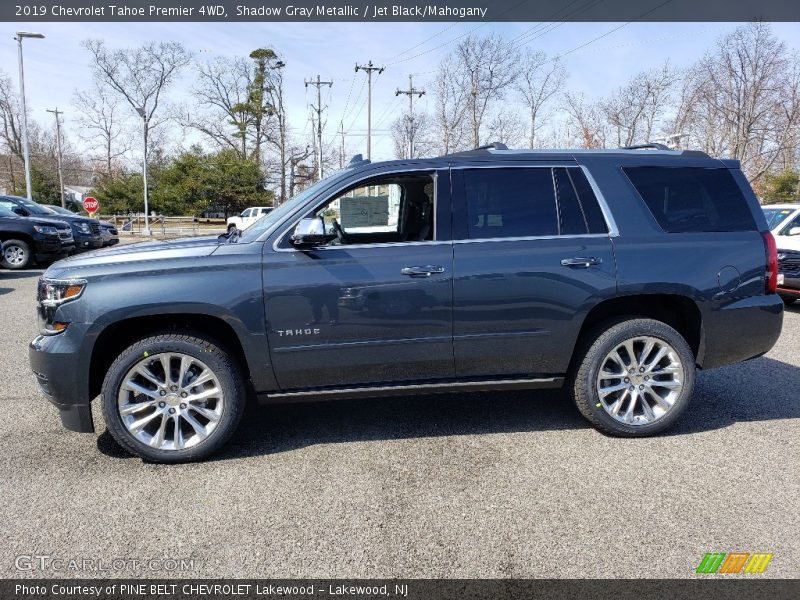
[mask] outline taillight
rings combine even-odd
[[[774,236],[769,232],[762,232],[765,245],[766,253],[766,293],[770,294],[776,292],[777,288],[778,266],[778,254],[776,242]]]

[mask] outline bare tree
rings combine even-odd
[[[466,133],[467,90],[459,79],[456,62],[453,56],[448,56],[443,59],[438,68],[434,83],[434,91],[435,107],[434,118],[439,140],[438,144],[440,153],[445,154],[464,148]]]
[[[524,133],[525,125],[519,113],[512,110],[503,110],[496,113],[493,117],[488,126],[489,138],[494,141],[500,141],[511,147],[519,147],[525,138]]]
[[[416,158],[430,155],[433,151],[434,145],[430,135],[432,124],[431,118],[427,113],[416,111],[411,115],[407,110],[393,122],[391,128],[391,134],[396,158]],[[413,156],[409,156],[409,149],[413,147]]]
[[[519,73],[519,61],[518,54],[513,47],[497,35],[479,37],[470,35],[459,43],[454,53],[459,76],[468,91],[467,99],[467,110],[472,143],[474,147],[480,146],[483,122],[487,111],[494,102],[502,100],[507,89],[514,84]]]
[[[98,82],[119,94],[144,119],[144,143],[147,148],[149,136],[152,129],[161,123],[154,122],[155,114],[164,102],[164,94],[182,69],[190,63],[191,56],[179,42],[149,42],[137,48],[109,49],[102,40],[91,40],[85,40],[82,44],[91,54],[91,67]]]
[[[73,105],[78,116],[76,120],[80,128],[78,134],[82,141],[90,144],[90,149],[101,152],[106,175],[112,176],[113,166],[116,160],[122,157],[130,150],[132,143],[130,132],[126,126],[126,120],[121,108],[119,97],[111,93],[110,89],[96,83],[95,88],[88,92],[76,91]]]
[[[684,96],[689,99],[678,113],[690,138],[691,144],[715,155],[727,155],[740,161],[751,182],[755,182],[787,156],[796,154],[795,142],[800,121],[800,59],[774,36],[768,23],[756,22],[738,28],[718,41],[715,51],[705,56],[693,69],[688,80],[691,87]]]
[[[611,97],[600,103],[600,110],[614,131],[616,146],[626,146],[653,141],[656,132],[661,121],[670,105],[673,88],[678,78],[677,73],[666,62],[662,67],[637,74],[628,83],[617,90]]]
[[[182,111],[185,115],[184,124],[200,132],[220,147],[233,149],[243,158],[248,158],[248,130],[252,122],[252,118],[248,105],[253,80],[252,65],[244,58],[228,58],[218,57],[215,61],[197,65],[197,83],[192,92],[198,102],[194,111]]]
[[[605,121],[597,103],[586,100],[583,94],[565,93],[563,97],[566,111],[569,117],[568,125],[572,130],[570,137],[576,139],[577,145],[583,148],[601,148],[605,147],[608,134]]]
[[[548,105],[555,96],[562,91],[566,78],[566,71],[562,63],[557,59],[551,59],[543,52],[538,51],[534,52],[529,51],[524,54],[521,63],[520,75],[515,87],[523,100],[528,111],[529,122],[528,145],[533,149],[537,144],[537,134],[544,125],[544,120],[549,116]]]

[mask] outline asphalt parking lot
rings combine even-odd
[[[418,578],[591,577],[691,577],[705,552],[773,552],[765,577],[800,577],[800,308],[787,309],[782,338],[767,356],[738,365],[700,374],[691,407],[678,428],[656,439],[626,440],[605,437],[586,425],[572,405],[551,393],[498,393],[350,401],[251,408],[234,442],[210,462],[177,466],[152,465],[124,453],[109,436],[96,409],[97,436],[63,431],[55,409],[40,396],[27,364],[27,343],[36,333],[33,304],[38,270],[12,272],[0,269],[0,353],[5,373],[0,377],[3,543],[0,547],[0,573],[3,577],[106,576],[110,573],[19,571],[14,564],[19,555],[43,554],[62,559],[193,559],[193,570],[180,577],[414,577]],[[114,576],[158,576],[166,573],[125,570]]]

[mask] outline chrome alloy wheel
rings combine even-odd
[[[596,382],[596,388],[600,402],[606,413],[619,422],[629,425],[646,425],[661,419],[669,412],[680,395],[684,384],[684,369],[679,356],[673,347],[661,339],[649,336],[640,336],[624,341],[608,354],[601,363]]]
[[[6,245],[3,252],[4,259],[9,265],[18,266],[23,264],[26,262],[27,258],[25,249],[19,246],[13,244],[11,245]]]
[[[130,369],[125,376],[118,394],[117,405],[122,422],[130,434],[146,445],[161,450],[182,450],[196,446],[209,437],[218,425],[224,411],[224,396],[219,379],[205,363],[185,353],[172,352],[147,355]]]

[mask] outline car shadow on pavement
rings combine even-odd
[[[463,394],[449,394],[333,401],[248,407],[241,426],[230,443],[209,460],[221,460],[278,453],[320,444],[517,432],[529,432],[590,428],[572,403],[556,391],[516,391]],[[800,368],[768,358],[759,358],[740,364],[700,373],[691,403],[681,421],[664,435],[683,435],[725,428],[738,423],[800,418]],[[99,436],[97,444],[100,451],[113,457],[131,457],[105,432]]]

